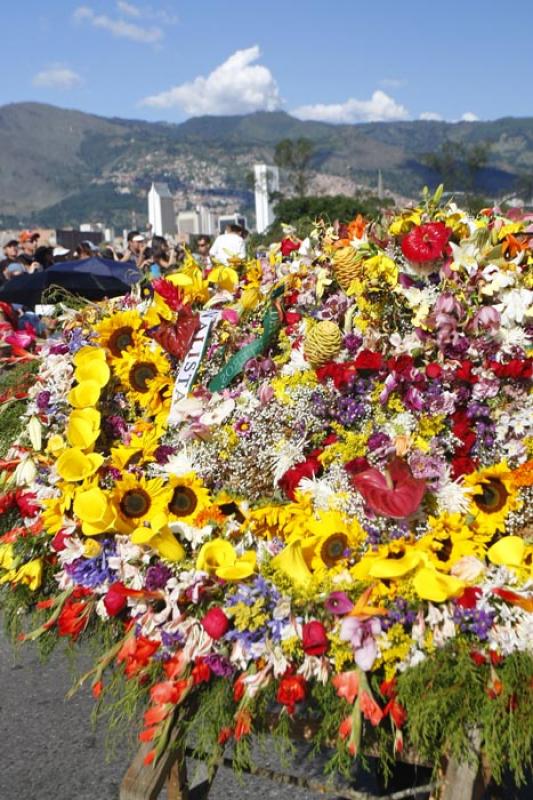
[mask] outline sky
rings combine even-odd
[[[203,114],[239,114],[260,110],[283,110],[300,118],[339,123],[417,119],[471,120],[533,115],[533,0],[508,0],[503,5],[493,0],[379,0],[150,0],[89,0],[85,3],[68,0],[7,0],[3,5],[2,67],[0,74],[0,105],[23,101],[37,101],[107,116],[175,122]]]

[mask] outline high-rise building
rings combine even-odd
[[[162,236],[176,234],[176,220],[173,199],[167,183],[153,182],[148,195],[148,216],[151,227],[152,234]]]
[[[209,208],[200,205],[194,210],[180,212],[177,217],[178,231],[180,235],[204,235],[211,236],[216,233],[216,216]]]
[[[275,216],[270,198],[272,193],[279,191],[279,171],[277,167],[264,164],[254,164],[255,193],[256,227],[258,233],[262,233],[272,224]]]

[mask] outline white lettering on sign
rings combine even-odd
[[[168,419],[168,424],[174,424],[177,422],[175,410],[177,403],[188,395],[191,386],[202,359],[205,348],[211,327],[217,322],[220,312],[216,310],[205,310],[200,313],[200,326],[193,339],[189,350],[181,366],[174,386],[170,411]]]

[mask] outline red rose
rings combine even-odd
[[[329,642],[327,638],[325,626],[320,622],[315,620],[303,625],[302,636],[303,650],[308,655],[319,656],[325,654],[329,648]]]
[[[533,359],[527,359],[523,360],[514,358],[510,360],[507,364],[502,364],[493,361],[489,362],[489,366],[496,376],[500,378],[523,379],[528,379],[531,377],[533,370]]]
[[[281,679],[278,689],[276,698],[279,703],[286,706],[288,713],[292,715],[294,712],[296,704],[305,698],[306,690],[305,678],[301,675],[290,675]]]
[[[433,379],[437,379],[441,377],[442,373],[442,369],[440,365],[436,363],[428,364],[425,371],[428,378]]]
[[[387,366],[390,371],[394,371],[401,375],[406,373],[414,366],[414,361],[412,357],[406,354],[395,357],[390,358],[387,362]]]
[[[301,243],[293,240],[289,238],[286,238],[281,241],[281,253],[283,257],[287,257],[294,251],[299,250]]]
[[[120,582],[114,582],[109,588],[104,597],[104,605],[110,617],[117,616],[125,607],[127,602],[127,598],[124,585]]]
[[[457,598],[456,603],[463,608],[472,609],[476,607],[478,598],[481,593],[481,589],[478,587],[466,587],[463,592],[461,596]]]
[[[401,248],[404,255],[408,260],[417,263],[422,263],[434,260],[442,257],[452,232],[443,222],[436,222],[416,226],[404,237],[401,243]]]
[[[381,354],[366,350],[362,350],[357,356],[354,362],[355,367],[359,370],[377,371],[383,366],[383,360]]]
[[[473,384],[478,381],[478,377],[472,373],[473,366],[471,362],[467,360],[461,362],[461,366],[455,371],[455,379],[465,381]]]
[[[320,472],[322,466],[316,456],[310,455],[305,461],[299,463],[287,470],[279,481],[279,485],[288,497],[292,500],[294,500],[296,490],[300,482],[304,478],[311,478]]]
[[[221,638],[229,630],[229,619],[220,607],[214,607],[207,612],[201,621],[201,623],[204,629],[212,639],[217,640]]]

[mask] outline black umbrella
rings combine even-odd
[[[88,300],[96,300],[123,295],[130,291],[131,285],[141,279],[141,273],[130,263],[121,263],[95,257],[78,261],[59,263],[44,271],[17,276],[7,281],[0,290],[0,300],[30,306],[40,303],[42,294],[50,285],[57,285]]]

